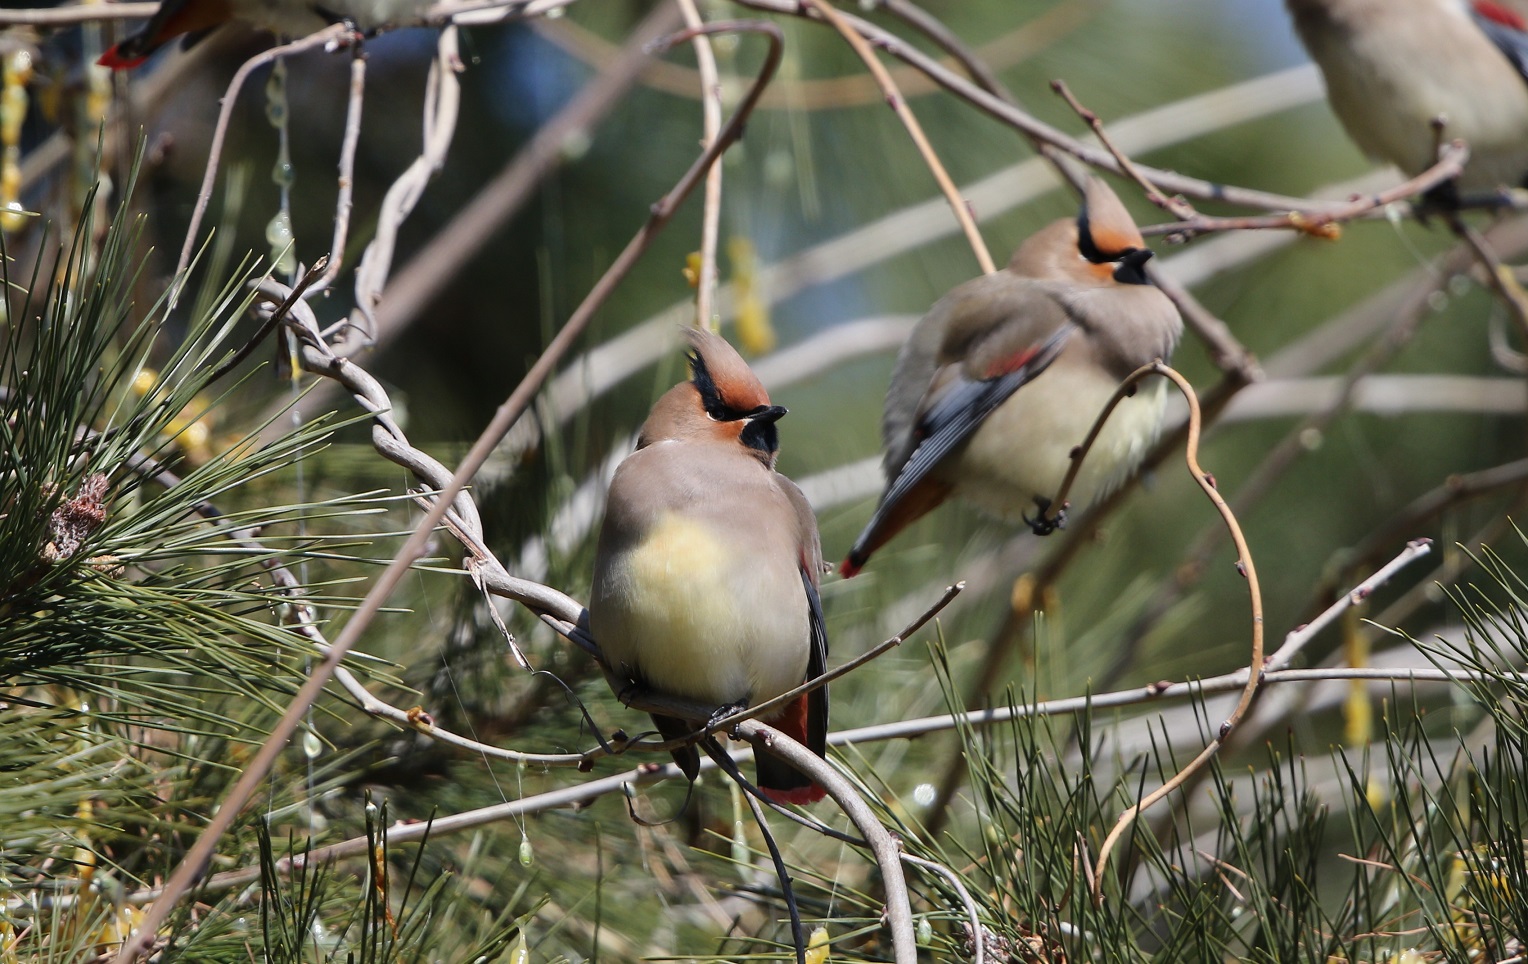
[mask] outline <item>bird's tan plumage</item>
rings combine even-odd
[[[816,587],[823,566],[815,518],[800,489],[773,469],[777,451],[773,423],[781,414],[747,365],[725,341],[706,332],[690,330],[694,377],[664,393],[641,428],[637,450],[620,465],[612,482],[598,545],[589,613],[591,631],[614,671],[667,694],[714,706],[763,702],[822,672],[826,645]],[[824,753],[827,702],[824,688],[773,715],[791,735]],[[759,785],[779,799],[805,803],[822,795],[802,774],[770,756],[759,757]],[[694,728],[677,721],[654,718],[667,738]],[[692,746],[674,755],[692,777],[699,760]]]
[[[1506,52],[1517,47],[1519,57],[1528,52],[1520,12],[1502,3],[1472,5],[1464,0],[1286,0],[1299,36],[1324,76],[1332,109],[1349,135],[1368,156],[1395,164],[1408,174],[1418,174],[1435,163],[1439,138],[1431,121],[1442,118],[1444,139],[1465,139],[1472,152],[1458,187],[1470,192],[1520,185],[1528,171],[1528,86],[1521,64]]]
[[[887,487],[880,506],[841,568],[850,576],[897,531],[953,494],[999,517],[1016,521],[1056,491],[1069,465],[1069,454],[1082,440],[1121,380],[1138,366],[1169,356],[1181,332],[1181,319],[1170,301],[1144,278],[1140,266],[1150,254],[1122,203],[1101,180],[1090,181],[1082,217],[1049,225],[1022,243],[1004,270],[966,282],[942,297],[918,324],[900,353],[887,394],[883,425]],[[1161,387],[1152,386],[1120,406],[1086,460],[1073,490],[1077,502],[1090,501],[1136,464],[1156,432],[1162,409]]]

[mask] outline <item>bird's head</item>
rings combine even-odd
[[[665,394],[654,407],[639,436],[639,447],[665,440],[709,440],[739,445],[769,467],[773,467],[779,449],[776,421],[788,411],[772,403],[761,382],[733,347],[719,336],[698,328],[685,328],[692,379],[675,387]]]
[[[1100,178],[1090,177],[1085,189],[1083,203],[1076,219],[1057,221],[1028,238],[1014,254],[1007,269],[1024,277],[1099,285],[1114,283],[1140,285],[1149,284],[1143,266],[1153,255],[1121,200]]]

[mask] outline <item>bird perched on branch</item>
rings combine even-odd
[[[157,12],[136,31],[111,48],[96,63],[115,69],[131,68],[140,64],[161,47],[178,37],[196,38],[225,23],[240,22],[287,37],[304,37],[334,23],[349,22],[365,32],[418,19],[432,5],[426,0],[215,0],[163,0]]]
[[[1434,164],[1440,139],[1464,139],[1472,153],[1455,190],[1467,192],[1491,191],[1504,185],[1522,186],[1528,171],[1528,20],[1506,0],[1286,0],[1297,32],[1324,77],[1332,109],[1349,135],[1368,156],[1394,164],[1412,176]]]
[[[1099,179],[1091,178],[1077,219],[1056,221],[1024,241],[1003,270],[963,283],[941,298],[919,322],[899,354],[885,402],[883,425],[887,485],[874,514],[840,567],[845,576],[854,576],[874,552],[903,528],[954,495],[1004,520],[1029,522],[1040,533],[1056,526],[1045,514],[1077,448],[1122,380],[1138,367],[1171,355],[1183,323],[1171,301],[1147,279],[1143,266],[1152,255],[1119,198]],[[1165,385],[1159,379],[1117,408],[1084,461],[1071,493],[1077,502],[1087,503],[1132,470],[1160,429]]]
[[[620,464],[612,481],[597,548],[589,611],[590,630],[613,671],[668,695],[731,710],[769,700],[824,672],[827,646],[818,586],[823,564],[815,516],[800,489],[774,468],[778,450],[777,421],[787,410],[772,404],[761,383],[734,349],[720,337],[700,329],[687,329],[692,377],[668,391],[656,403],[638,435],[637,449]],[[826,687],[819,687],[764,718],[820,756],[825,753],[828,706]],[[758,788],[778,802],[807,803],[822,799],[823,789],[784,761],[763,752],[757,755]],[[665,740],[683,736],[695,728],[680,719],[654,715],[654,721]],[[673,751],[676,762],[692,781],[698,773],[699,757],[693,744]]]

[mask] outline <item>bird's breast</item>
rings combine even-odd
[[[672,695],[718,705],[744,700],[756,703],[794,687],[804,680],[809,649],[808,606],[795,560],[770,560],[748,551],[748,541],[710,521],[667,510],[635,545],[610,559],[598,569],[590,605],[590,627],[609,662],[621,672]],[[734,524],[745,528],[751,521],[739,515]]]
[[[1055,366],[1012,396],[985,420],[946,474],[958,495],[994,516],[1013,522],[1035,511],[1034,497],[1054,498],[1071,463],[1071,451],[1081,444],[1119,384],[1100,369]],[[1116,485],[1137,465],[1159,432],[1165,404],[1165,380],[1151,379],[1133,396],[1121,400],[1088,453],[1068,497],[1074,506],[1084,507]]]

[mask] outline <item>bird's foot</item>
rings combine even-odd
[[[1021,517],[1034,534],[1041,536],[1049,535],[1059,529],[1064,529],[1067,521],[1067,507],[1065,503],[1059,508],[1053,516],[1048,515],[1053,501],[1045,497],[1035,496],[1034,501],[1039,510],[1036,516],[1032,518],[1026,514]]]
[[[746,699],[717,707],[712,713],[706,725],[706,730],[713,730],[724,720],[729,717],[748,709],[749,703]]]
[[[633,680],[628,680],[624,686],[616,694],[619,701],[625,706],[629,706],[635,701],[651,692],[649,687],[640,682]]]
[[[1456,180],[1449,180],[1433,187],[1412,201],[1413,212],[1419,223],[1429,227],[1434,217],[1440,218],[1446,223],[1451,223],[1458,218],[1463,202]]]

